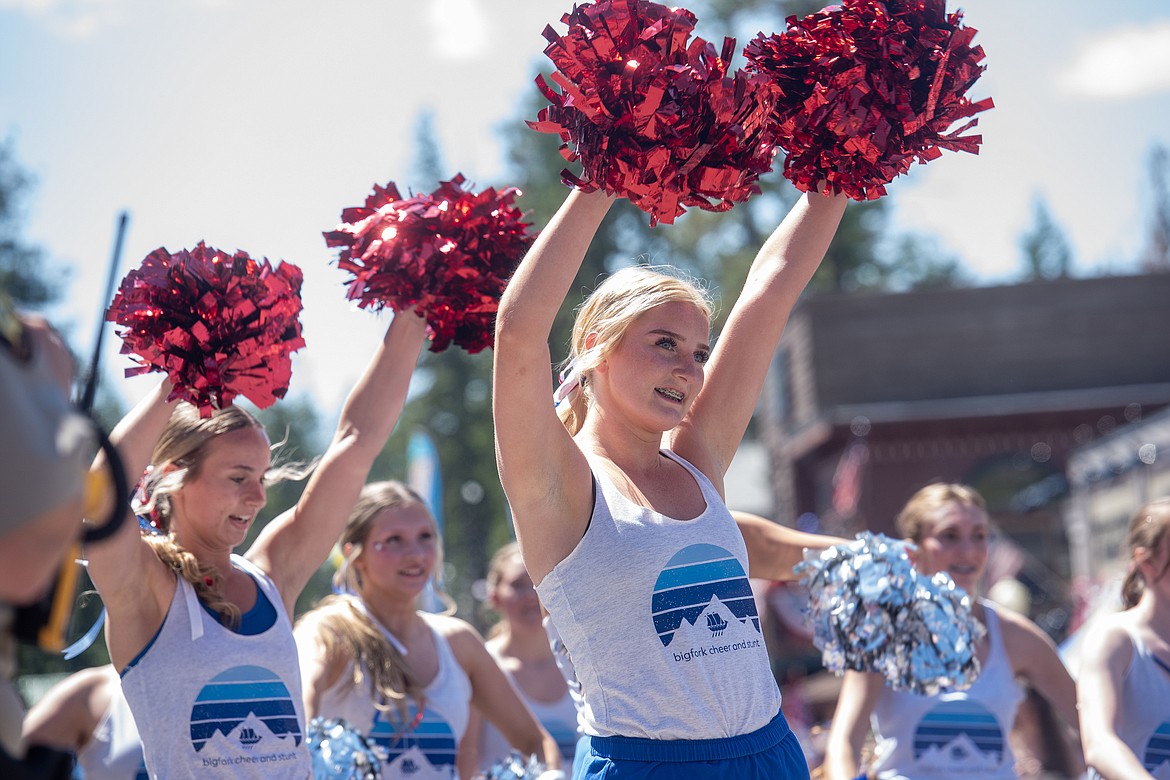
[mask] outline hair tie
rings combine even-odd
[[[558,375],[559,385],[553,393],[554,409],[558,408],[565,399],[578,387],[584,384],[583,374],[577,369],[577,361],[575,357]]]
[[[210,588],[214,585],[214,578],[211,576],[204,577],[204,582],[207,587]]]

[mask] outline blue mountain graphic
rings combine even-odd
[[[961,735],[965,736],[981,754],[997,761],[1002,760],[1005,747],[1004,733],[994,715],[982,705],[970,700],[942,701],[920,721],[914,737],[914,754],[917,759],[932,748],[943,749]]]
[[[454,765],[456,760],[457,742],[452,728],[442,716],[431,708],[426,708],[422,719],[416,727],[404,733],[399,725],[391,721],[397,717],[396,711],[388,716],[378,712],[368,738],[379,750],[385,763],[389,764],[412,747],[418,748],[433,766]],[[410,704],[409,715],[411,723],[417,714],[417,706]]]
[[[1162,764],[1170,761],[1170,720],[1160,725],[1147,743],[1143,761],[1145,768],[1152,773]]]
[[[249,665],[230,668],[218,675],[202,688],[193,706],[190,722],[190,732],[193,746],[197,752],[218,732],[226,736],[252,714],[275,736],[293,735],[295,744],[300,745],[302,736],[300,723],[289,690],[275,673],[262,667]]]
[[[684,620],[693,625],[714,596],[737,618],[742,621],[746,619],[759,631],[759,619],[749,581],[740,562],[724,548],[709,544],[689,545],[672,557],[656,580],[652,601],[652,613],[655,629],[664,646],[668,646]]]

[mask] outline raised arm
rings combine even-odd
[[[1124,678],[1133,658],[1134,648],[1130,638],[1120,625],[1113,623],[1103,631],[1095,632],[1084,640],[1086,644],[1077,684],[1080,730],[1085,763],[1107,780],[1152,780],[1152,776],[1132,750],[1117,734],[1117,722],[1123,712],[1123,704],[1119,695],[1124,686]]]
[[[498,470],[510,505],[527,569],[537,583],[573,549],[585,530],[591,512],[592,490],[588,464],[556,415],[552,402],[551,357],[548,340],[556,313],[567,294],[592,239],[612,202],[603,192],[586,193],[574,190],[528,252],[503,294],[497,318],[494,353],[493,406]]]
[[[326,558],[337,540],[373,464],[389,437],[404,406],[411,376],[425,336],[425,321],[412,313],[398,313],[394,317],[373,358],[346,399],[334,437],[296,505],[283,513],[262,531],[246,556],[273,577],[291,614],[297,598],[310,577]]]
[[[732,309],[707,366],[705,383],[683,423],[672,433],[671,448],[703,470],[719,487],[753,413],[771,361],[790,312],[827,251],[842,216],[847,198],[841,195],[829,197],[814,193],[804,194],[758,252],[739,297]]]
[[[745,541],[748,553],[750,577],[778,581],[791,581],[798,578],[793,569],[802,560],[805,549],[820,551],[837,544],[847,543],[845,539],[831,536],[801,532],[776,523],[757,515],[733,509],[732,515]]]
[[[109,613],[106,634],[112,660],[119,669],[150,640],[161,623],[173,594],[175,575],[142,539],[139,524],[126,506],[128,516],[114,535],[87,548],[88,572]],[[135,485],[149,463],[154,448],[169,422],[174,406],[166,401],[171,389],[170,380],[164,380],[120,421],[110,434],[110,441],[117,448],[129,486]],[[97,517],[108,517],[113,508],[110,503],[113,499],[107,495],[105,505],[98,508]],[[90,470],[102,472],[108,468],[103,455],[99,454]]]

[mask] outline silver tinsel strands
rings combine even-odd
[[[980,669],[974,645],[986,630],[972,615],[970,598],[944,572],[928,577],[915,570],[908,556],[909,543],[864,531],[851,544],[834,546],[818,554],[810,551],[796,569],[810,593],[809,617],[825,666],[839,675],[847,669],[881,674],[892,688],[927,695],[967,688],[978,676]]]
[[[476,774],[472,780],[550,780],[557,778],[564,780],[565,774],[558,770],[547,770],[542,762],[534,755],[526,758],[514,750],[508,757],[496,763],[484,774]]]
[[[314,780],[378,780],[380,776],[380,760],[362,735],[341,719],[327,719],[316,717],[309,722],[306,734],[306,744],[311,754]]]

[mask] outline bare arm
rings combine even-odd
[[[833,717],[825,753],[824,774],[826,780],[854,780],[861,771],[860,762],[861,752],[870,729],[870,716],[884,683],[882,676],[847,670],[844,676],[836,710]]]
[[[803,560],[804,550],[822,550],[848,541],[841,538],[797,531],[754,514],[732,509],[732,514],[743,537],[748,551],[750,577],[778,581],[791,581],[798,578],[792,569]]]
[[[169,606],[176,582],[174,574],[142,539],[138,523],[126,506],[127,518],[113,536],[87,548],[88,572],[108,612],[106,638],[114,668],[122,669],[146,644],[159,628]],[[121,457],[128,485],[135,486],[149,462],[152,452],[168,423],[174,407],[165,401],[171,389],[170,380],[164,380],[116,425],[109,437]],[[112,510],[111,496],[107,497],[97,516],[106,518]],[[104,471],[107,467],[103,454],[99,454],[90,471]]]
[[[325,646],[318,638],[319,625],[313,613],[309,613],[298,622],[294,630],[294,636],[297,646],[306,722],[321,713],[321,701],[325,692],[336,685],[347,665],[351,660],[338,653],[331,654],[327,653]]]
[[[484,645],[482,639],[470,625],[465,624],[446,635],[453,652],[469,678],[472,686],[472,706],[497,728],[511,746],[525,756],[535,754],[551,769],[560,769],[560,754],[558,745],[536,719]]]
[[[457,769],[461,778],[470,778],[479,770],[483,738],[483,730],[485,722],[478,709],[471,705],[469,709],[468,723],[463,737],[458,746],[457,761]]]
[[[671,448],[701,469],[719,487],[752,416],[770,363],[790,312],[827,251],[845,207],[846,196],[827,197],[806,192],[756,254],[743,289],[733,307],[707,367],[705,383],[683,423],[672,433]]]
[[[574,190],[536,241],[504,291],[497,318],[493,374],[493,408],[498,469],[513,515],[526,566],[536,584],[574,548],[586,529],[592,506],[592,486],[587,462],[557,417],[552,404],[551,358],[548,339],[555,315],[566,296],[587,249],[612,201],[601,192],[587,194]]]
[[[1085,762],[1107,780],[1138,780],[1152,777],[1132,750],[1117,734],[1116,725],[1123,707],[1120,696],[1125,676],[1133,657],[1133,645],[1128,635],[1120,625],[1112,623],[1102,631],[1085,638],[1086,647],[1077,684],[1081,737]]]
[[[405,403],[409,382],[425,336],[425,322],[413,313],[396,313],[373,358],[347,398],[333,439],[310,479],[298,503],[277,518],[264,529],[246,556],[272,577],[279,589],[290,615],[302,589],[327,556],[338,538],[375,460],[391,434]]]
[[[1001,609],[996,612],[1003,630],[1004,642],[1016,674],[1025,677],[1033,689],[1050,702],[1065,724],[1074,729],[1078,727],[1078,719],[1076,686],[1059,656],[1056,646],[1048,635],[1028,619],[1010,610]]]
[[[116,675],[109,666],[81,670],[51,688],[28,713],[22,725],[22,738],[26,744],[42,745],[75,752],[85,747],[90,741],[97,726],[110,703],[110,686],[118,686]]]

